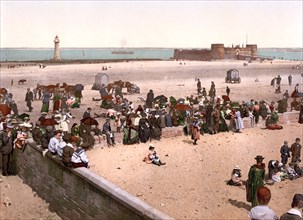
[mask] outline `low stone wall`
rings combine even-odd
[[[279,116],[279,120],[278,124],[282,124],[281,125],[285,124],[298,123],[299,115],[299,111],[294,111],[290,112],[280,113],[277,115]],[[183,130],[183,126],[180,126],[176,127],[164,128],[162,131],[162,137],[165,138],[172,138],[172,137],[184,135]],[[245,129],[246,128],[251,128],[251,122],[250,118],[246,117],[243,120]],[[259,123],[255,125],[256,127],[265,128],[265,120],[262,119],[260,116]],[[227,119],[226,122],[229,126],[229,122]]]
[[[148,205],[136,197],[128,193],[122,189],[86,168],[80,168],[74,169],[66,168],[59,159],[42,155],[42,149],[34,141],[30,140],[23,152],[19,150],[15,150],[16,154],[16,160],[18,171],[18,175],[42,198],[50,204],[50,209],[55,212],[64,219],[128,219],[132,220],[141,219],[172,219],[172,218]]]
[[[299,113],[298,111],[294,111],[292,112],[278,113],[279,118],[278,123],[279,124],[283,126],[283,124],[299,123],[298,122],[299,117]],[[244,127],[246,128],[250,128],[251,126],[250,118],[245,118],[243,119],[244,123]],[[259,118],[259,123],[256,125],[254,126],[265,128],[265,120],[262,119],[262,117]]]

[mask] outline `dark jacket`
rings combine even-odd
[[[7,155],[5,154],[10,154],[13,149],[13,138],[12,136],[8,137],[7,132],[3,132],[2,135],[2,141],[1,154]]]

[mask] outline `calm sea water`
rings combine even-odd
[[[163,60],[172,58],[174,53],[174,49],[152,48],[148,49],[140,48],[130,48],[126,49],[110,48],[75,48],[77,49],[69,48],[61,48],[61,58],[67,60],[101,59],[115,60],[124,59],[161,59]],[[43,49],[30,48],[26,49],[22,48],[0,48],[0,62],[9,61],[36,61],[49,60],[53,58],[54,52],[54,48],[41,48]],[[291,60],[303,60],[303,55],[302,50],[296,49],[297,50],[287,49],[258,49],[258,55],[262,57]]]

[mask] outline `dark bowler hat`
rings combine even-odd
[[[149,146],[149,150],[151,150],[155,149],[155,148],[152,144]]]
[[[259,155],[258,156],[257,155],[255,159],[258,160],[263,160],[265,158],[263,156]]]
[[[56,130],[52,133],[55,135],[59,133],[62,133],[64,131],[60,130]]]
[[[91,145],[90,146],[89,142],[83,142],[81,145],[82,148],[84,149],[88,149]]]

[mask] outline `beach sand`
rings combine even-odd
[[[91,170],[102,176],[156,208],[177,219],[246,219],[250,206],[245,197],[245,190],[239,188],[226,185],[234,166],[238,165],[242,168],[243,179],[247,179],[249,169],[255,162],[255,156],[260,154],[265,157],[266,168],[269,160],[274,159],[280,160],[280,149],[284,140],[288,140],[291,145],[297,136],[303,140],[303,124],[283,124],[283,129],[274,131],[260,129],[264,123],[261,119],[261,125],[253,128],[245,128],[242,133],[225,132],[214,135],[206,134],[198,141],[198,145],[194,146],[189,136],[179,136],[163,138],[159,141],[152,141],[161,159],[168,164],[159,167],[141,162],[150,143],[130,145],[122,145],[122,134],[116,134],[117,146],[113,148],[102,147],[98,145],[87,153],[90,160]],[[34,88],[39,83],[45,85],[65,82],[69,84],[82,83],[85,87],[83,98],[80,109],[70,109],[75,119],[71,120],[70,125],[79,121],[87,107],[91,107],[93,113],[100,113],[106,111],[99,108],[100,101],[92,101],[92,98],[100,98],[99,92],[91,89],[97,73],[104,72],[108,74],[111,81],[120,80],[129,81],[138,85],[141,90],[141,94],[125,95],[127,99],[133,102],[136,108],[139,104],[144,104],[138,97],[145,98],[149,89],[153,89],[155,96],[159,95],[172,96],[176,98],[183,98],[190,95],[196,95],[196,77],[200,78],[202,86],[209,90],[211,81],[215,82],[218,95],[225,95],[225,89],[227,85],[232,89],[230,96],[232,101],[264,100],[268,102],[280,100],[285,89],[292,93],[295,84],[299,83],[302,92],[303,79],[301,75],[302,69],[291,69],[299,62],[277,61],[262,63],[250,63],[244,67],[242,61],[228,61],[208,62],[182,61],[182,65],[177,61],[131,61],[121,63],[50,65],[43,69],[36,66],[21,67],[13,69],[1,68],[1,86],[9,89],[14,95],[20,113],[24,112],[28,113],[24,100],[27,87]],[[272,198],[269,205],[279,216],[288,210],[294,193],[303,193],[303,177],[294,181],[286,180],[269,187],[272,192]],[[233,68],[240,70],[241,84],[226,84],[225,81],[226,71]],[[281,94],[274,94],[275,89],[270,84],[271,79],[278,75],[282,77]],[[39,115],[41,107],[41,100],[33,103],[34,110],[30,114],[31,121],[35,122]],[[289,87],[287,77],[291,73],[293,77],[293,85]],[[16,83],[21,79],[28,80],[23,86]],[[164,128],[181,131],[182,127],[174,128]],[[108,66],[107,71],[102,71],[102,66]],[[16,180],[12,177],[8,177],[7,182]],[[104,119],[98,118],[99,122],[103,125]],[[10,85],[12,78],[15,85]],[[3,206],[1,197],[1,211]]]

